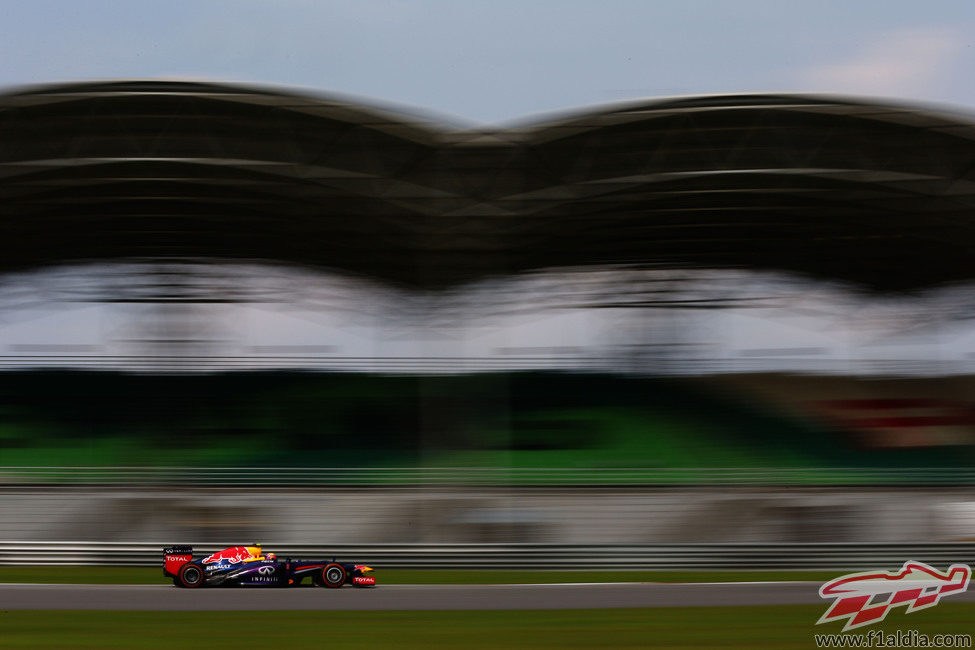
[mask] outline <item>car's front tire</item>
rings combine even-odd
[[[202,568],[195,564],[185,564],[179,569],[178,576],[179,586],[187,588],[197,588],[203,585],[204,579]]]
[[[346,569],[341,565],[336,563],[331,563],[324,567],[321,574],[319,584],[328,588],[338,588],[343,586],[347,577]]]

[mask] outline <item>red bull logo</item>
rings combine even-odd
[[[203,564],[208,564],[225,560],[233,564],[241,562],[253,556],[247,547],[239,546],[237,547],[231,547],[217,552],[209,556],[203,560]]]
[[[952,564],[945,573],[921,562],[907,561],[898,572],[872,571],[848,574],[823,584],[819,591],[821,599],[837,599],[816,624],[847,619],[842,632],[882,621],[893,607],[904,605],[908,613],[935,606],[943,596],[962,593],[967,590],[971,574],[970,566],[962,564]]]

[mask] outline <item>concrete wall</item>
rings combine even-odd
[[[536,542],[565,544],[731,542],[926,542],[975,540],[975,488],[840,489],[836,488],[725,488],[570,489],[530,488],[445,489],[441,488],[335,488],[319,489],[241,488],[123,488],[9,487],[0,489],[0,540],[106,540],[129,541],[187,540],[199,543],[257,540],[266,542],[303,544]]]

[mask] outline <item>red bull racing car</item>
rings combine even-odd
[[[299,586],[306,577],[316,585],[328,588],[338,588],[348,584],[358,587],[371,587],[376,583],[372,568],[364,565],[341,563],[333,560],[278,559],[274,553],[264,553],[260,544],[248,546],[232,546],[205,557],[194,559],[192,546],[172,546],[164,548],[164,575],[172,579],[174,585],[184,588],[195,588],[215,586],[241,586],[284,587]]]

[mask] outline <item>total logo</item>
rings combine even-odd
[[[361,585],[376,585],[376,580],[374,577],[362,576],[357,576],[353,578],[354,584]]]

